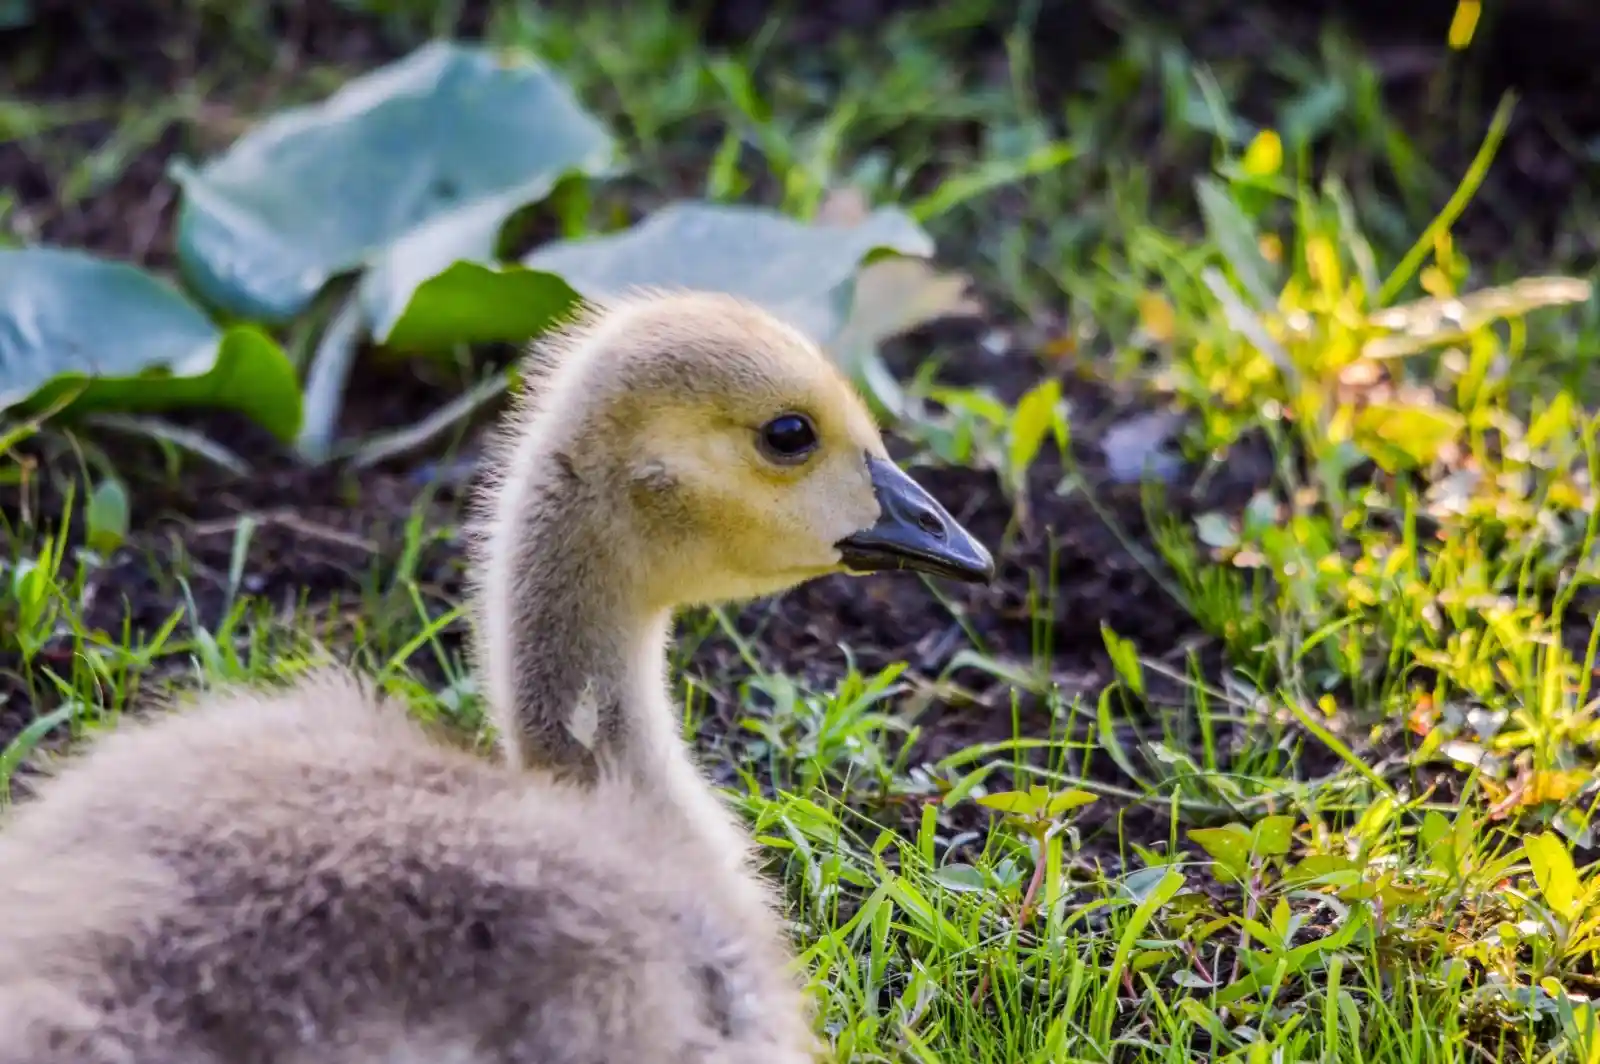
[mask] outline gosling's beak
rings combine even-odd
[[[996,571],[990,552],[960,525],[930,494],[891,461],[869,454],[867,464],[872,485],[882,510],[875,526],[837,542],[845,567],[858,573],[896,569],[916,570],[970,582],[989,582]]]

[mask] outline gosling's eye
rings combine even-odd
[[[818,442],[814,427],[809,419],[800,414],[786,414],[769,421],[760,429],[759,438],[762,449],[772,460],[783,463],[795,463],[804,459],[816,448]]]

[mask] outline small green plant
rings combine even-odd
[[[59,542],[47,540],[42,543],[36,556],[17,558],[9,564],[6,601],[0,603],[0,623],[4,623],[7,642],[15,646],[25,667],[30,666],[38,653],[53,637],[60,608],[58,592]]]
[[[1468,293],[1461,290],[1471,271],[1448,234],[1460,196],[1384,280],[1338,186],[1316,196],[1298,185],[1264,183],[1277,169],[1259,161],[1200,184],[1200,202],[1226,274],[1213,269],[1202,286],[1178,287],[1183,303],[1153,297],[1144,308],[1146,331],[1174,349],[1164,384],[1197,413],[1198,444],[1223,451],[1249,430],[1261,432],[1279,455],[1277,479],[1237,514],[1200,513],[1189,530],[1167,519],[1156,539],[1197,616],[1264,680],[1292,685],[1289,701],[1336,708],[1340,696],[1404,720],[1421,740],[1411,758],[1475,764],[1498,801],[1519,804],[1571,801],[1574,757],[1598,733],[1578,694],[1586,660],[1563,639],[1572,597],[1600,578],[1592,565],[1595,417],[1579,409],[1568,391],[1523,398],[1505,368],[1522,358],[1531,311],[1589,299],[1589,284],[1567,278],[1534,278]],[[1256,224],[1279,193],[1294,203],[1294,254]],[[1429,294],[1408,304],[1391,301],[1414,276]],[[1468,196],[1487,161],[1483,154],[1461,189]]]
[[[1567,977],[1587,984],[1586,974],[1600,951],[1600,874],[1583,875],[1576,869],[1567,843],[1555,833],[1543,832],[1525,837],[1521,846],[1533,879],[1533,891],[1511,891],[1507,916],[1479,941],[1462,947],[1460,954],[1484,965],[1506,986],[1539,985],[1559,993]]]
[[[922,411],[903,430],[943,463],[994,469],[1013,504],[1016,521],[1026,523],[1028,519],[1028,472],[1040,456],[1045,441],[1052,440],[1064,456],[1070,443],[1069,410],[1058,379],[1048,376],[1023,394],[1012,407],[985,390],[931,387],[926,395],[944,408],[939,416]]]
[[[113,476],[101,481],[90,495],[85,513],[87,526],[86,540],[89,547],[103,557],[112,554],[126,539],[129,527],[129,504],[127,492],[120,480]]]
[[[762,738],[765,753],[775,761],[769,766],[774,781],[803,795],[832,781],[858,774],[885,790],[892,779],[894,766],[885,754],[887,733],[910,731],[906,722],[883,708],[905,688],[899,680],[906,666],[899,662],[869,677],[851,669],[832,692],[823,696],[804,692],[789,676],[773,673],[757,676],[743,686],[766,695],[771,702],[771,712],[760,717],[745,716],[739,725]]]

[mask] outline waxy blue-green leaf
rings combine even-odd
[[[808,224],[764,208],[686,202],[670,205],[629,229],[612,234],[544,245],[517,264],[502,265],[469,257],[416,286],[410,301],[385,330],[375,327],[375,337],[398,349],[428,349],[475,341],[522,342],[538,334],[582,299],[605,301],[634,288],[690,288],[742,295],[780,314],[824,344],[837,335],[851,311],[855,276],[862,265],[882,254],[932,255],[932,241],[908,215],[895,209],[881,209],[852,227]]]
[[[64,248],[0,249],[0,410],[45,408],[70,395],[74,414],[93,409],[160,409],[202,405],[238,409],[283,439],[291,439],[301,423],[300,393],[293,366],[282,350],[255,327],[238,327],[222,332],[200,309],[167,282],[135,267]]]
[[[524,266],[558,275],[585,298],[606,299],[634,287],[676,287],[725,292],[745,297],[780,315],[824,344],[838,332],[849,313],[855,275],[862,264],[884,253],[924,257],[934,254],[933,240],[902,210],[882,207],[855,225],[813,225],[765,208],[681,201],[667,206],[630,229],[615,234],[545,245],[523,259]]]
[[[491,256],[501,227],[512,211],[541,199],[566,175],[605,173],[614,164],[614,142],[605,128],[580,107],[567,85],[540,64],[474,46],[438,40],[389,65],[352,81],[321,103],[279,113],[236,142],[227,152],[198,168],[179,163],[173,173],[183,189],[177,248],[187,276],[203,299],[240,316],[276,322],[298,315],[332,277],[371,266],[362,295],[367,310],[395,319],[418,282],[443,271],[458,259]]]

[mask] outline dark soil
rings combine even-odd
[[[333,622],[339,607],[389,588],[411,516],[421,504],[433,526],[448,529],[459,516],[464,483],[457,466],[426,456],[353,477],[334,471],[305,471],[280,454],[245,481],[194,465],[176,486],[154,475],[138,487],[133,540],[89,580],[88,621],[107,632],[155,630],[185,601],[174,574],[188,572],[200,625],[215,626],[228,596],[226,576],[241,515],[257,516],[243,589],[285,614],[307,600]],[[1111,677],[1100,626],[1106,623],[1148,655],[1180,657],[1207,644],[1183,610],[1080,494],[1059,495],[1060,464],[1046,459],[1033,471],[1030,526],[1008,535],[1013,509],[991,474],[950,468],[917,471],[939,498],[999,554],[1000,577],[992,586],[940,588],[993,657],[1022,665],[1046,657],[1051,676],[1067,691],[1093,693]],[[37,100],[156,100],[184,90],[196,77],[197,57],[231,56],[217,98],[252,94],[310,64],[371,66],[405,50],[388,29],[337,4],[268,6],[271,51],[235,54],[229,26],[152,12],[147,5],[92,5],[50,0],[38,26],[0,37],[0,52],[30,57],[0,74],[0,87]],[[951,608],[913,577],[820,580],[774,602],[751,604],[738,618],[774,665],[823,685],[844,672],[847,647],[861,669],[906,659],[923,678],[938,675],[969,642]],[[110,120],[83,124],[43,146],[33,142],[0,144],[0,188],[12,189],[26,227],[37,237],[168,268],[174,201],[163,174],[168,156],[196,150],[195,130],[173,127],[107,186],[64,210],[54,196],[68,164],[112,132]],[[1099,502],[1144,554],[1153,556],[1138,486],[1109,483],[1098,443],[1107,427],[1138,411],[1137,402],[1093,381],[1093,372],[1064,374],[1063,385],[1084,420],[1073,430],[1076,455]],[[1096,5],[1044,5],[1036,49],[1042,98],[1053,99],[1075,85],[1081,63],[1114,48],[1120,23]],[[925,716],[922,754],[935,757],[972,741],[1011,734],[1009,690],[970,667],[954,676],[971,697]],[[947,371],[1015,394],[1049,370],[1026,347],[991,361],[979,355],[975,334],[933,331],[901,344],[896,366],[904,372],[936,346],[957,352]],[[409,369],[353,398],[346,426],[367,429],[411,423],[440,402],[439,389]],[[1165,502],[1175,510],[1238,509],[1264,478],[1265,466],[1243,454],[1209,482],[1204,498],[1191,497],[1192,469],[1173,482]],[[796,46],[845,26],[869,27],[891,10],[920,5],[862,2],[809,4],[787,30]],[[1537,179],[1512,178],[1508,187],[1537,212],[1583,177],[1577,163],[1541,148],[1532,151]],[[424,550],[415,577],[440,603],[460,591],[460,543],[448,534]],[[1551,90],[1552,110],[1524,127],[1533,138],[1553,115],[1577,127],[1600,120],[1589,66],[1563,84],[1590,86],[1576,99]],[[690,667],[722,692],[719,715],[727,717],[728,679],[745,671],[726,641],[714,638],[699,647]],[[16,665],[12,652],[0,649],[0,747],[35,712],[18,683],[5,677]],[[1192,41],[1229,52],[1261,37],[1240,15],[1219,15]],[[207,417],[202,426],[242,454],[279,454],[258,430],[225,417]],[[43,481],[0,498],[2,511],[58,514],[58,485]],[[735,38],[772,5],[748,1],[718,6],[707,34]],[[1001,55],[1003,27],[973,27],[974,53]],[[1040,705],[1024,705],[1025,727],[1040,734],[1055,726]],[[1299,39],[1315,41],[1315,21],[1287,19]],[[46,654],[58,666],[65,645]]]

